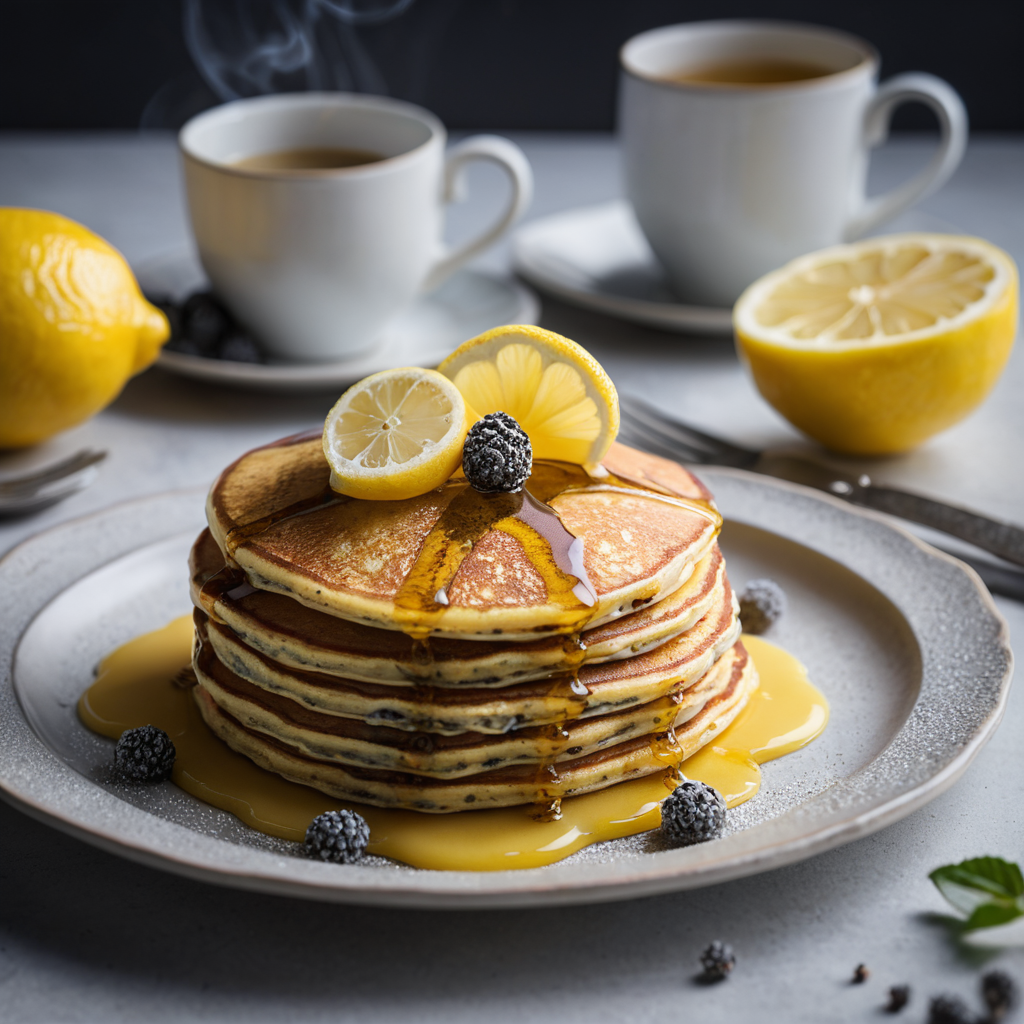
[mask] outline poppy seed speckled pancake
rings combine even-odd
[[[420,636],[435,635],[467,639],[529,640],[546,633],[571,633],[610,621],[663,598],[679,587],[715,541],[721,521],[704,486],[677,464],[614,444],[600,473],[593,476],[570,464],[537,462],[527,487],[536,501],[522,494],[480,495],[458,477],[424,495],[402,501],[367,501],[335,495],[328,487],[329,471],[318,436],[304,435],[251,451],[226,469],[210,491],[206,511],[211,532],[226,559],[243,569],[253,587],[289,596],[303,605],[349,620]],[[583,563],[571,563],[574,550]]]
[[[406,684],[414,682],[438,686],[502,686],[572,669],[582,661],[593,663],[637,655],[685,632],[707,613],[726,584],[724,561],[716,543],[700,560],[686,582],[665,599],[582,634],[582,647],[566,637],[548,636],[518,643],[432,638],[427,650],[403,633],[352,622],[307,607],[283,595],[244,586],[242,573],[225,574],[223,555],[207,529],[198,538],[190,556],[191,591],[194,604],[231,629],[245,645],[285,666],[368,682]]]
[[[208,659],[216,659],[244,680],[268,692],[285,697],[319,713],[359,719],[369,724],[384,724],[397,729],[446,734],[467,732],[504,733],[514,728],[557,723],[568,718],[597,716],[654,700],[676,692],[700,678],[740,635],[734,595],[726,582],[713,607],[687,633],[632,658],[583,665],[576,674],[566,673],[502,687],[438,687],[382,685],[289,668],[246,646],[230,629],[209,619],[196,609],[197,647],[194,664],[198,674],[208,673]]]
[[[202,715],[212,730],[234,749],[265,768],[338,798],[376,805],[436,813],[483,809],[539,802],[591,792],[630,779],[666,770],[666,761],[648,735],[635,736],[596,751],[544,766],[541,772],[535,764],[513,765],[458,778],[432,778],[421,774],[361,767],[315,758],[247,726],[221,708],[204,687],[196,686],[193,691]],[[697,712],[674,730],[676,756],[689,757],[723,730],[745,705],[757,685],[757,674],[742,644],[738,642],[724,654],[715,668],[727,677],[726,685]]]
[[[598,716],[583,717],[550,725],[517,728],[504,733],[462,733],[455,736],[412,732],[316,712],[287,698],[247,683],[215,659],[201,658],[198,683],[221,709],[251,731],[265,735],[306,756],[353,766],[415,773],[437,778],[463,777],[507,766],[556,764],[602,750],[637,736],[649,736],[679,726],[699,712],[706,702],[724,691],[730,678],[725,659],[721,658],[695,682],[667,697]]]

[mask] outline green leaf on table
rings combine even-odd
[[[929,877],[949,903],[967,917],[963,927],[967,930],[994,926],[1006,923],[1024,915],[1024,877],[1018,864],[995,857],[983,857],[963,861],[959,864],[941,867],[930,873]]]

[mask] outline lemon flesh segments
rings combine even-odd
[[[618,402],[613,384],[599,363],[582,347],[550,331],[528,325],[500,327],[464,344],[442,363],[440,369],[456,383],[466,400],[472,419],[499,410],[511,415],[530,436],[534,457],[585,465],[599,463],[618,431]]]
[[[1008,291],[992,310],[990,321],[972,323],[943,337],[831,350],[794,348],[785,352],[738,332],[741,351],[757,387],[766,400],[796,427],[837,452],[858,455],[892,454],[908,450],[963,419],[983,401],[999,378],[1012,350],[1018,315],[1016,290]],[[923,363],[929,367],[929,383],[923,384],[921,368]]]
[[[793,262],[790,280],[785,267],[754,284],[737,304],[735,326],[738,349],[763,397],[792,424],[835,451],[863,456],[904,452],[965,417],[986,397],[1001,373],[1011,351],[1017,324],[1018,287],[1016,270],[1010,258],[986,242],[941,236],[939,253],[986,261],[996,270],[985,281],[998,278],[999,288],[992,301],[970,299],[955,278],[925,297],[921,316],[910,301],[904,310],[908,320],[931,318],[931,323],[891,338],[879,329],[867,337],[842,332],[827,308],[808,305],[804,316],[799,314],[799,279],[818,254]],[[870,241],[820,255],[827,274],[829,253],[855,253],[845,261],[849,270],[864,259],[857,248],[876,258]],[[871,280],[868,288],[894,288],[896,316],[901,316],[900,299],[914,295],[899,282]],[[775,328],[765,315],[783,319],[786,302],[795,294],[792,335],[785,335],[786,322]],[[888,242],[900,257],[900,244],[911,250],[921,247],[914,236],[896,236]],[[798,333],[818,318],[822,335]],[[887,311],[878,310],[879,324]]]

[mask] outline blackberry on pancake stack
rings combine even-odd
[[[418,413],[434,436],[418,449],[386,430],[402,429],[401,415],[386,407],[374,420],[371,399],[413,406],[394,390],[347,393],[339,404],[345,444],[358,428],[367,449],[377,445],[371,473],[387,472],[380,450],[408,451],[420,480],[429,478],[430,443],[450,448],[450,432],[489,413],[480,380],[490,372],[491,400],[515,406],[513,374],[540,373],[533,388],[518,387],[520,408],[508,409],[534,442],[535,461],[523,491],[481,494],[459,472],[415,495],[376,501],[360,467],[353,470],[361,497],[345,494],[347,462],[330,458],[338,437],[301,435],[250,452],[226,469],[209,493],[208,528],[195,543],[190,563],[196,624],[195,695],[205,721],[227,744],[267,769],[344,800],[429,812],[451,812],[557,801],[643,775],[671,770],[721,731],[740,712],[758,682],[741,642],[735,602],[716,541],[721,520],[704,486],[679,465],[611,443],[618,421],[613,387],[595,362],[570,342],[534,328],[504,328],[469,343],[441,366],[467,400],[465,413],[447,381],[437,391],[446,419],[429,410],[430,371],[416,371]],[[568,460],[557,461],[559,424],[566,424]],[[576,404],[545,410],[541,400]]]

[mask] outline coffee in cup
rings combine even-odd
[[[201,114],[186,124],[179,136],[191,222],[202,264],[217,294],[273,357],[317,363],[337,360],[372,346],[387,322],[423,291],[434,287],[503,235],[521,215],[531,197],[532,175],[524,153],[510,141],[493,136],[474,136],[445,151],[445,130],[436,116],[415,105],[383,97],[309,92],[237,100]],[[442,244],[443,208],[466,164],[480,160],[494,162],[509,175],[511,199],[492,225],[475,238],[451,251]]]
[[[844,32],[805,25],[735,20],[690,23],[657,29],[634,37],[621,50],[619,118],[627,194],[640,225],[682,302],[728,307],[753,280],[798,255],[865,235],[940,186],[959,164],[967,141],[967,113],[953,88],[934,76],[918,73],[899,75],[878,87],[879,57],[869,44]],[[894,108],[910,100],[924,103],[936,111],[942,132],[938,148],[929,165],[914,178],[881,197],[864,197],[869,150],[885,139]]]
[[[367,150],[348,147],[304,147],[257,153],[238,160],[232,165],[244,170],[299,172],[333,170],[345,167],[360,166],[386,159],[383,154]]]

